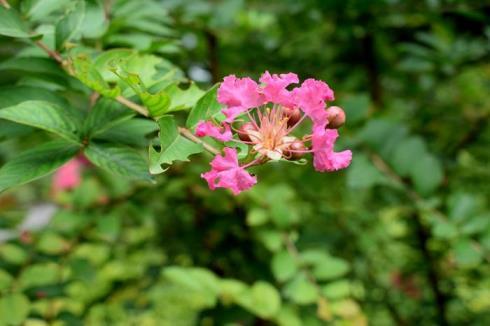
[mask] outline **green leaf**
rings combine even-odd
[[[197,101],[202,97],[205,92],[200,89],[195,83],[191,83],[187,89],[183,89],[179,88],[177,83],[169,86],[170,87],[165,88],[165,91],[169,96],[171,100],[170,106],[166,112],[171,112],[189,109],[196,105]]]
[[[29,257],[25,250],[19,246],[16,245],[11,243],[0,244],[0,258],[4,261],[10,264],[16,265],[20,265],[26,262],[29,258]]]
[[[356,189],[369,188],[379,184],[386,184],[387,180],[385,176],[376,168],[366,156],[362,154],[355,155],[355,157],[350,167],[347,172],[347,183],[349,187]]]
[[[97,166],[103,169],[118,175],[130,178],[148,181],[153,181],[148,171],[148,167],[144,159],[137,152],[130,148],[123,146],[112,144],[99,144],[91,142],[84,152],[88,159]]]
[[[424,141],[419,137],[412,137],[405,139],[399,143],[394,151],[390,161],[394,169],[399,175],[404,176],[408,176],[418,160],[426,154],[426,147]]]
[[[81,123],[78,117],[68,110],[51,103],[43,101],[26,101],[19,104],[1,109],[0,110],[0,118],[52,132],[68,140],[78,142],[79,138],[76,133],[80,130]]]
[[[157,174],[166,171],[162,168],[162,164],[170,165],[175,161],[188,161],[188,157],[193,154],[199,153],[203,151],[202,145],[193,142],[180,135],[178,129],[176,122],[172,116],[168,115],[160,118],[158,121],[160,128],[160,151],[156,151],[151,145],[149,149],[150,169],[151,174]]]
[[[249,290],[241,293],[239,297],[236,298],[237,303],[262,318],[270,318],[277,314],[281,306],[281,299],[277,289],[267,282],[258,281]]]
[[[84,84],[93,90],[97,92],[106,97],[114,98],[120,95],[121,89],[117,86],[111,88],[108,84],[103,78],[95,66],[86,54],[80,54],[72,58],[73,65],[74,71],[74,75]]]
[[[46,231],[48,232],[43,233],[40,238],[37,244],[37,249],[42,253],[53,255],[60,254],[67,250],[69,247],[69,243],[62,237],[58,234],[54,232]]]
[[[477,248],[475,244],[474,244],[468,239],[460,239],[454,246],[454,256],[457,264],[464,268],[470,268],[478,266],[481,262],[483,258],[481,248]]]
[[[112,99],[108,98],[100,98],[95,105],[89,112],[85,120],[83,129],[85,134],[89,136],[95,136],[109,129],[130,119],[135,116],[135,113]]]
[[[442,182],[444,177],[442,167],[440,162],[433,156],[429,154],[427,154],[418,159],[414,164],[411,170],[411,177],[417,191],[423,195],[428,195],[435,191]]]
[[[124,121],[101,133],[97,134],[94,138],[99,139],[103,139],[108,141],[115,142],[132,146],[143,147],[147,147],[150,141],[146,136],[158,130],[158,124],[151,120],[145,119],[135,118],[130,120]]]
[[[65,107],[68,103],[61,97],[47,90],[35,87],[25,86],[7,86],[5,87],[0,87],[0,108],[16,105],[26,101],[33,100],[43,101],[52,103],[62,107]]]
[[[58,50],[62,49],[65,43],[74,39],[80,36],[80,28],[82,24],[85,14],[85,1],[80,0],[75,2],[72,6],[61,19],[56,25],[55,29],[56,45],[56,49]]]
[[[321,291],[324,296],[329,299],[335,300],[342,299],[349,296],[351,292],[351,287],[349,282],[345,280],[341,280],[339,281],[333,282],[326,285],[322,287]]]
[[[0,270],[0,292],[3,292],[4,290],[9,288],[14,278],[8,273],[5,270],[1,269]]]
[[[356,94],[352,95],[346,97],[341,100],[339,104],[344,110],[346,114],[347,118],[347,125],[361,121],[367,118],[370,104],[370,100],[368,94]]]
[[[296,303],[300,305],[306,305],[311,304],[316,302],[319,294],[317,289],[314,284],[312,284],[304,274],[299,274],[285,286],[284,291],[286,296]]]
[[[54,11],[64,7],[71,0],[33,0],[29,1],[22,1],[21,6],[22,4],[22,11],[25,16],[29,18],[30,21],[35,20],[39,20],[47,16]]]
[[[343,260],[335,257],[327,256],[326,258],[315,262],[313,273],[315,277],[319,280],[328,280],[342,276],[346,274],[349,270],[349,265]]]
[[[0,169],[0,192],[14,186],[23,184],[39,178],[52,172],[61,166],[77,154],[80,148],[78,145],[61,140],[45,143],[22,153],[4,165]]]
[[[27,297],[20,293],[12,293],[0,296],[0,324],[5,325],[19,325],[23,323],[27,317],[29,313],[30,309],[30,303]]]
[[[28,266],[27,268],[23,270],[19,278],[19,282],[23,289],[41,286],[49,285],[61,282],[60,276],[61,276],[60,266],[54,263],[42,263]]]
[[[19,15],[14,8],[7,9],[0,5],[0,35],[18,38],[25,38],[34,37],[29,32],[27,27],[21,19]]]
[[[297,272],[297,267],[296,263],[294,259],[288,252],[284,250],[279,252],[274,255],[271,264],[271,268],[273,273],[277,280],[282,282],[288,280],[294,276]]]
[[[190,129],[194,130],[194,129],[201,120],[209,120],[215,117],[221,113],[222,106],[217,100],[217,91],[219,87],[219,84],[216,84],[204,94],[190,112],[188,118],[186,122],[186,126]]]
[[[268,222],[269,218],[269,216],[266,210],[261,208],[252,208],[247,214],[247,224],[251,226],[259,226],[264,224]]]

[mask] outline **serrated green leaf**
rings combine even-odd
[[[61,166],[77,154],[80,148],[78,145],[61,140],[42,144],[32,149],[25,151],[4,165],[0,169],[0,192],[14,186],[23,184],[39,178],[52,172]]]
[[[0,5],[0,35],[12,37],[17,38],[26,38],[33,37],[33,35],[29,34],[27,26],[24,23],[17,12],[14,8],[7,9]]]
[[[198,100],[202,97],[205,92],[200,89],[195,83],[191,83],[187,89],[182,89],[176,84],[170,85],[169,87],[165,88],[165,92],[170,96],[171,102],[169,107],[166,112],[171,112],[190,109],[195,106]]]
[[[217,100],[217,91],[219,87],[219,84],[216,84],[210,89],[199,99],[197,103],[190,112],[186,124],[187,127],[193,130],[202,119],[204,121],[212,119],[221,113],[222,106]]]
[[[85,14],[85,1],[78,0],[73,5],[60,20],[56,25],[55,29],[56,45],[56,49],[58,50],[62,49],[65,43],[74,39],[80,35],[80,28],[82,24]]]
[[[80,54],[72,58],[73,65],[74,71],[74,75],[84,84],[93,90],[97,92],[106,97],[114,98],[121,94],[121,89],[117,86],[111,88],[108,84],[102,77],[95,66],[90,60],[89,57],[83,54]]]
[[[68,140],[78,142],[79,140],[77,133],[80,129],[81,122],[78,116],[74,115],[70,110],[60,107],[52,103],[41,101],[26,101],[19,104],[1,109],[0,110],[0,119],[4,119],[18,123],[42,129],[56,134]]]
[[[153,181],[148,171],[148,167],[144,159],[136,152],[132,149],[127,147],[114,144],[99,144],[91,142],[84,152],[88,159],[97,166],[103,169],[118,175],[130,178],[148,181]]]
[[[193,142],[181,136],[179,133],[177,125],[173,117],[169,115],[160,118],[158,122],[160,129],[160,151],[155,150],[151,145],[149,149],[150,167],[150,172],[153,174],[161,173],[165,171],[162,167],[163,164],[169,165],[176,161],[188,161],[188,157],[193,154],[199,153],[203,151],[202,145]]]
[[[20,293],[10,293],[0,297],[0,324],[5,325],[19,325],[23,323],[27,317],[29,313],[30,307],[30,303],[27,297]]]

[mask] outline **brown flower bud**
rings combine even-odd
[[[337,129],[343,125],[345,125],[344,124],[346,120],[345,112],[340,107],[336,106],[331,106],[333,107],[330,107],[326,110],[327,114],[328,123],[327,128],[332,129]]]
[[[301,118],[301,112],[299,108],[296,108],[282,107],[284,116],[288,118],[287,124],[289,128],[290,127],[294,126]]]
[[[249,133],[251,131],[255,131],[256,129],[253,123],[251,122],[246,122],[239,128],[238,133],[239,138],[243,141],[250,142],[251,140]]]
[[[303,142],[299,140],[295,140],[289,144],[288,148],[284,150],[284,154],[288,159],[289,160],[297,160],[301,158],[306,153],[298,152],[299,151],[303,151],[307,150],[307,149]]]

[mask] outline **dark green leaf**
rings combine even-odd
[[[0,35],[18,38],[26,38],[33,37],[29,33],[27,27],[21,19],[19,15],[14,8],[7,9],[0,5]]]
[[[443,179],[443,172],[441,164],[435,157],[429,154],[426,154],[414,163],[414,165],[411,170],[411,177],[417,191],[423,195],[429,195],[442,183]]]
[[[88,115],[84,122],[84,133],[90,136],[94,136],[103,132],[134,117],[134,112],[128,109],[114,100],[106,98],[100,98],[94,107],[90,110]]]
[[[58,96],[54,93],[44,89],[40,88],[33,87],[27,86],[8,86],[4,87],[0,87],[0,108],[2,108],[19,104],[22,102],[32,100],[44,101],[52,103],[62,107],[69,105],[63,98]]]
[[[103,139],[108,141],[115,142],[132,146],[147,147],[150,141],[146,136],[158,130],[158,124],[151,120],[145,119],[135,118],[125,121],[123,121],[113,127],[98,134],[93,138],[99,139]]]
[[[0,192],[14,186],[26,183],[39,178],[52,172],[61,166],[77,154],[80,148],[78,145],[64,141],[54,141],[40,145],[22,153],[10,161],[0,168]]]
[[[74,141],[78,141],[79,138],[76,133],[80,130],[81,121],[77,117],[68,110],[51,103],[42,101],[26,101],[19,104],[1,109],[0,110],[0,118],[53,132],[66,139]]]
[[[72,6],[61,19],[56,25],[55,33],[56,41],[56,49],[61,50],[65,43],[74,39],[80,35],[80,28],[82,24],[85,14],[85,1],[80,0],[75,2]]]
[[[148,167],[144,159],[136,152],[130,148],[123,146],[112,144],[99,144],[92,142],[85,150],[84,152],[88,159],[97,166],[115,174],[133,179],[136,179],[148,181],[153,181],[148,171]]]

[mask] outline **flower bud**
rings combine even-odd
[[[307,149],[303,142],[299,140],[295,140],[289,144],[288,148],[284,150],[284,154],[288,159],[289,160],[297,160],[301,158],[305,153],[299,151],[306,151]]]
[[[345,112],[340,107],[336,106],[331,106],[333,107],[330,107],[326,110],[327,114],[328,123],[327,128],[332,129],[337,129],[343,125],[345,125],[344,124],[346,120]]]
[[[290,127],[294,126],[301,118],[301,112],[299,108],[296,108],[282,107],[284,116],[288,118],[287,124],[289,128]]]
[[[256,129],[253,123],[251,122],[246,122],[239,128],[238,133],[239,138],[243,141],[250,142],[251,140],[249,133],[251,131],[255,131]]]

